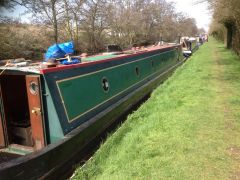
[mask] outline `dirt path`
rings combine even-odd
[[[235,95],[237,98],[237,94],[235,94],[235,88],[233,84],[232,85],[230,80],[229,82],[227,77],[229,73],[231,73],[228,66],[231,66],[228,61],[232,61],[229,59],[227,59],[222,56],[222,47],[216,47],[216,46],[211,48],[213,48],[213,53],[212,53],[214,64],[213,68],[213,72],[215,75],[216,80],[217,78],[216,84],[215,84],[217,88],[219,97],[217,100],[217,104],[220,104],[219,108],[218,106],[220,112],[224,113],[224,124],[225,128],[223,133],[226,140],[229,139],[233,140],[236,138],[240,138],[236,136],[239,134],[237,124],[238,123],[235,114],[237,113],[237,109],[234,109],[232,105],[231,104],[231,100]],[[232,171],[230,175],[229,179],[240,180],[240,146],[239,146],[235,144],[229,144],[229,147],[226,148],[226,154],[231,158],[232,164]]]

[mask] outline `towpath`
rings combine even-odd
[[[89,162],[82,168],[78,168],[73,179],[180,179],[240,179],[240,67],[240,58],[224,48],[224,45],[212,39],[208,43],[204,44],[185,64],[176,71],[173,76],[157,89],[153,93],[150,99],[145,103],[135,112],[129,116],[127,121],[113,134],[105,141],[101,147]]]

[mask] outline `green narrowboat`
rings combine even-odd
[[[0,179],[34,179],[47,176],[58,171],[70,159],[78,154],[81,149],[85,146],[113,122],[118,117],[128,110],[142,98],[156,87],[178,66],[184,62],[180,45],[169,44],[153,46],[141,50],[129,51],[124,51],[120,53],[101,54],[83,58],[81,64],[63,65],[55,67],[43,68],[37,66],[17,67],[1,67],[0,85]]]

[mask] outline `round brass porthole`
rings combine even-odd
[[[31,94],[36,95],[38,94],[39,88],[38,84],[36,82],[32,81],[30,83],[30,88],[29,86],[30,92]]]
[[[105,77],[103,77],[102,80],[102,87],[104,91],[104,92],[108,92],[110,87],[110,85],[108,79]]]

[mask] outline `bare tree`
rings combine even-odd
[[[64,4],[64,13],[62,18],[60,22],[62,22],[63,26],[63,28],[66,32],[67,34],[67,38],[72,40],[73,41],[74,41],[76,49],[80,48],[79,47],[79,31],[83,17],[83,11],[84,7],[83,7],[86,0],[63,0]]]
[[[28,11],[32,13],[34,17],[43,22],[48,22],[52,25],[54,32],[54,40],[56,44],[58,41],[58,20],[59,16],[63,13],[63,2],[59,0],[36,0],[38,1],[32,0],[22,0],[22,5],[24,5],[28,10]]]
[[[102,49],[104,44],[103,43],[102,39],[104,30],[107,29],[106,10],[108,8],[107,6],[108,4],[106,0],[89,0],[84,3],[84,8],[82,14],[83,17],[82,22],[81,24],[84,31],[85,31],[88,38],[89,45],[91,50],[94,51],[96,51]]]
[[[210,4],[210,8],[213,12],[213,19],[210,30],[213,34],[219,38],[224,39],[226,40],[226,44],[228,48],[232,48],[233,47],[236,52],[240,53],[240,45],[239,47],[240,41],[240,4],[238,0],[230,0],[226,1],[222,0],[208,0],[206,1]],[[225,31],[226,29],[226,33],[222,33]]]
[[[112,43],[121,45],[124,48],[137,44],[150,44],[160,40],[171,41],[175,40],[179,34],[186,35],[194,35],[197,33],[197,29],[195,20],[176,12],[174,5],[168,1],[164,0],[82,0],[16,0],[18,4],[24,5],[33,16],[35,21],[42,25],[38,27],[35,25],[36,28],[40,27],[46,30],[46,34],[42,33],[42,37],[38,37],[46,40],[49,42],[44,41],[44,46],[51,44],[54,40],[55,43],[70,40],[74,41],[76,49],[80,51],[98,52],[103,50],[105,44]],[[234,16],[238,17],[239,9],[234,8]],[[49,34],[53,34],[51,41],[49,41]],[[8,4],[12,6],[17,3],[13,4],[8,0]],[[236,1],[238,0],[229,0],[229,2]],[[219,2],[224,0],[215,0]],[[7,35],[4,39],[8,39]],[[48,28],[49,25],[52,29]],[[15,39],[18,38],[17,34]],[[37,45],[42,48],[43,46]]]
[[[15,0],[1,0],[0,3],[0,11],[2,8],[9,9],[13,9],[16,5],[20,3],[19,1]]]

